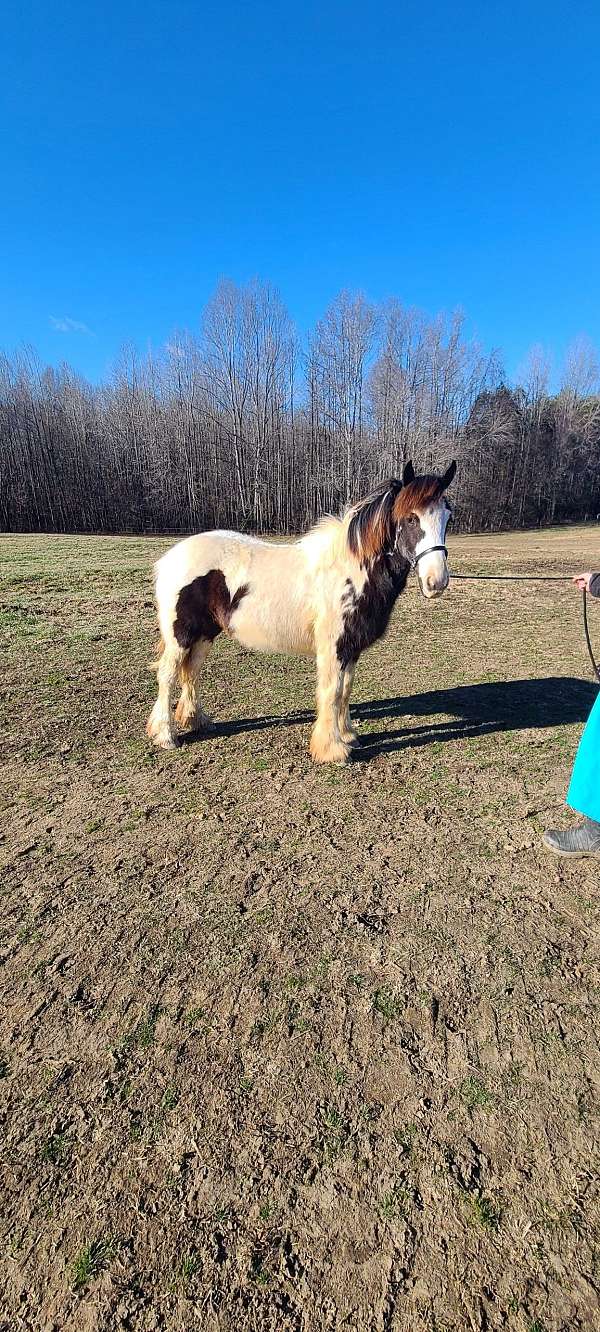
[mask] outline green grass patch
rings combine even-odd
[[[385,988],[381,988],[376,991],[373,997],[373,1008],[377,1012],[387,1021],[391,1021],[397,1018],[401,1012],[402,1006],[398,997],[391,991]]]
[[[72,1266],[72,1288],[77,1291],[84,1289],[93,1279],[106,1269],[118,1250],[118,1242],[115,1236],[101,1236],[84,1246],[77,1255]]]
[[[469,1110],[484,1109],[489,1108],[493,1103],[493,1097],[482,1082],[477,1077],[469,1076],[462,1083],[460,1089],[460,1095],[462,1100]]]

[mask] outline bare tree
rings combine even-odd
[[[486,355],[466,334],[463,315],[429,317],[392,299],[376,309],[361,296],[342,291],[317,324],[301,358],[289,316],[274,288],[256,281],[244,287],[222,281],[206,309],[199,338],[180,330],[160,352],[140,357],[132,346],[124,348],[107,383],[93,387],[67,366],[44,368],[30,349],[0,360],[0,524],[11,530],[183,532],[216,525],[285,532],[305,526],[325,510],[337,510],[387,475],[399,472],[409,456],[420,470],[435,469],[454,455],[461,461],[457,481],[459,522],[468,529],[527,525],[596,514],[600,509],[600,379],[595,348],[582,336],[567,351],[559,393],[551,393],[549,362],[541,348],[532,348],[517,387],[506,386],[497,354]]]

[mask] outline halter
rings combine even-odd
[[[448,553],[447,547],[444,545],[434,545],[424,550],[415,556],[411,567],[413,571],[417,570],[420,560],[426,556],[436,552],[442,552],[447,559]]]

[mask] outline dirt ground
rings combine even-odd
[[[600,1326],[600,1212],[598,1206],[599,862],[557,862],[539,845],[542,828],[570,820],[562,802],[576,743],[595,694],[582,636],[580,597],[567,586],[455,582],[440,603],[425,605],[412,586],[396,609],[389,636],[360,663],[354,696],[363,747],[348,767],[313,767],[307,752],[313,693],[312,663],[248,655],[227,640],[218,643],[206,673],[205,705],[220,720],[217,733],[164,754],[151,749],[143,732],[155,685],[146,668],[156,642],[150,566],[167,542],[135,538],[2,537],[2,912],[0,942],[1,1332],[158,1332],[463,1332],[573,1332]],[[454,569],[560,572],[600,565],[600,528],[450,541]],[[591,607],[591,630],[600,646],[600,610]]]

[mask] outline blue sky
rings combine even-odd
[[[511,376],[533,342],[542,342],[558,361],[566,344],[582,330],[600,345],[600,100],[599,93],[600,5],[589,2],[461,0],[451,3],[289,3],[260,0],[251,3],[107,0],[102,5],[83,0],[9,0],[3,11],[0,110],[2,202],[0,209],[0,348],[30,343],[51,363],[66,359],[94,379],[106,374],[124,341],[158,348],[175,328],[197,328],[203,305],[220,277],[269,279],[277,286],[301,332],[313,323],[340,288],[359,289],[375,300],[391,294],[431,312],[461,306],[483,344],[501,348]]]

